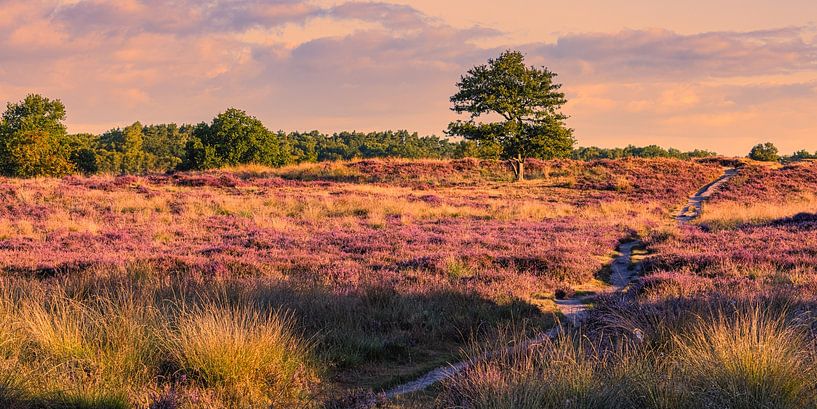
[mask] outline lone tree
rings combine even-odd
[[[780,160],[779,152],[776,146],[770,142],[765,142],[767,143],[757,145],[753,147],[749,155],[749,158],[754,160],[761,161],[772,162]]]
[[[506,51],[495,59],[489,59],[488,64],[476,66],[468,71],[457,84],[459,91],[449,99],[453,105],[451,109],[459,114],[467,113],[471,117],[466,121],[458,120],[449,124],[447,134],[499,146],[501,150],[500,157],[510,161],[517,180],[524,180],[524,163],[527,158],[550,159],[569,156],[575,143],[571,129],[565,126],[566,115],[561,113],[561,107],[567,102],[564,93],[560,92],[561,84],[553,83],[557,74],[544,67],[525,66],[523,54],[517,51]],[[503,120],[496,122],[476,122],[481,115],[497,115]]]

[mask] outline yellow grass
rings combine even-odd
[[[303,399],[300,382],[307,380],[306,356],[310,347],[294,335],[289,317],[278,313],[262,313],[248,306],[237,307],[221,304],[209,303],[204,306],[183,311],[179,317],[176,330],[172,332],[170,350],[185,372],[190,373],[206,386],[216,388],[232,401],[264,402],[265,406],[274,406]]]
[[[4,278],[0,295],[0,407],[101,407],[110,408],[147,407],[164,387],[161,382],[169,376],[184,374],[192,378],[191,388],[201,389],[203,401],[185,407],[284,407],[304,400],[313,376],[308,359],[312,346],[293,332],[290,317],[253,304],[230,304],[215,300],[202,300],[199,307],[183,307],[158,301],[155,289],[137,289],[126,284],[96,288],[97,295],[82,294],[90,289],[77,282],[73,286],[53,286],[26,281],[25,291],[19,282]],[[196,298],[177,293],[180,298]]]
[[[748,224],[761,224],[783,218],[791,217],[800,213],[814,213],[817,209],[817,196],[809,194],[810,195],[797,196],[785,203],[773,203],[763,202],[749,203],[721,202],[710,204],[705,204],[700,218],[698,219],[698,223],[715,228],[726,229]]]

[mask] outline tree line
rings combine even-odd
[[[26,177],[41,176],[59,176],[74,173],[92,174],[97,173],[132,174],[178,170],[199,170],[252,163],[270,166],[280,166],[294,163],[388,157],[413,158],[454,158],[486,153],[473,142],[451,140],[434,136],[421,136],[407,131],[357,132],[340,132],[329,135],[316,132],[271,132],[256,118],[240,110],[231,108],[219,114],[209,123],[178,125],[174,124],[144,125],[138,122],[123,128],[115,128],[98,135],[86,133],[69,134],[64,124],[66,109],[62,102],[39,95],[30,95],[18,103],[9,103],[0,123],[0,173],[6,176]]]
[[[549,159],[572,158],[577,160],[614,159],[631,157],[687,159],[714,156],[714,152],[695,150],[687,152],[655,145],[619,148],[579,147],[561,109],[567,101],[559,83],[555,82],[557,74],[544,67],[526,66],[523,53],[508,50],[486,64],[476,66],[466,72],[457,84],[458,91],[450,99],[452,112],[468,115],[466,119],[451,122],[445,132],[448,137],[423,136],[403,130],[374,132],[343,132],[335,133],[270,131],[256,118],[239,109],[231,108],[219,114],[209,123],[144,125],[139,122],[99,134],[68,134],[65,124],[66,110],[61,101],[34,94],[17,103],[8,103],[0,121],[0,175],[21,177],[58,176],[74,173],[98,173],[133,174],[179,170],[200,170],[252,163],[273,166],[310,162],[373,158],[444,159],[469,157],[508,160],[519,180],[524,179],[524,163],[527,158]],[[748,157],[756,160],[789,161],[817,158],[817,154],[801,151],[782,158],[774,145],[767,143],[755,146]],[[500,119],[493,122],[480,122],[483,115]]]
[[[122,128],[115,128],[98,135],[89,133],[69,134],[64,124],[66,109],[62,102],[34,94],[17,103],[9,103],[0,123],[0,174],[17,177],[60,176],[75,173],[135,174],[179,170],[198,170],[252,163],[270,166],[280,166],[297,163],[372,158],[446,159],[472,157],[486,159],[500,159],[503,149],[497,142],[478,140],[457,140],[433,136],[423,136],[405,130],[373,132],[341,132],[326,134],[318,132],[271,132],[257,119],[243,111],[231,108],[218,115],[209,123],[179,125],[175,124],[144,125],[138,122]],[[614,149],[580,148],[571,151],[570,145],[566,152],[557,156],[584,160],[602,158],[639,157],[691,157],[676,154],[676,150],[655,147]]]

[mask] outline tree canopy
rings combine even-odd
[[[524,179],[524,160],[529,157],[546,159],[569,156],[575,143],[571,129],[565,126],[566,115],[561,113],[561,108],[567,101],[559,83],[553,82],[557,74],[544,67],[525,66],[523,54],[517,51],[506,51],[495,59],[489,59],[487,64],[476,66],[463,75],[457,84],[458,92],[450,98],[452,105],[451,109],[458,114],[469,114],[468,120],[458,120],[449,124],[447,133],[499,147],[500,158],[511,160],[518,179]],[[481,116],[495,114],[500,120],[492,122],[478,122]]]
[[[749,155],[749,158],[754,160],[772,162],[780,160],[779,152],[777,148],[774,144],[770,142],[765,143],[756,145],[752,149]]]
[[[285,160],[281,153],[281,144],[278,135],[271,132],[256,118],[239,109],[231,108],[213,118],[211,124],[202,123],[195,127],[192,138],[188,141],[185,147],[185,157],[182,166],[188,169],[204,169],[223,166],[232,166],[251,163],[273,166],[283,164]]]
[[[66,116],[65,108],[60,100],[52,100],[32,93],[19,103],[9,103],[0,123],[0,172],[5,175],[21,177],[44,176],[58,176],[70,173],[75,169],[69,158],[65,126],[63,122]]]
[[[678,149],[672,148],[666,149],[656,145],[650,145],[642,147],[638,147],[633,145],[629,145],[624,148],[601,148],[593,146],[589,147],[582,147],[574,149],[571,158],[578,160],[611,159],[627,158],[629,157],[652,158],[660,157],[664,158],[687,159],[717,156],[717,153],[698,149],[691,151],[684,152]]]

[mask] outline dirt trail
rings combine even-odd
[[[632,263],[633,250],[641,245],[640,240],[632,240],[620,244],[617,249],[618,255],[611,264],[611,273],[609,279],[608,286],[589,289],[590,293],[586,292],[570,298],[556,301],[558,309],[565,318],[568,325],[576,326],[580,325],[586,316],[590,302],[600,294],[620,293],[626,289],[629,284],[640,271],[641,267],[640,263]],[[546,338],[555,338],[562,329],[558,325],[548,331],[519,345],[484,355],[471,360],[447,365],[434,370],[413,381],[395,387],[383,393],[386,399],[391,399],[397,396],[424,390],[433,385],[466,369],[476,360],[488,358],[500,352],[518,350],[543,341]],[[704,202],[721,186],[737,173],[737,169],[727,169],[722,176],[702,188],[691,197],[686,205],[675,218],[679,223],[684,224],[700,216]]]
[[[737,174],[737,168],[732,168],[724,171],[723,175],[714,181],[700,189],[697,193],[689,198],[688,203],[684,206],[676,217],[676,220],[681,224],[685,224],[700,216],[703,208],[703,203],[710,198],[712,194],[716,192],[722,185]]]
[[[610,267],[611,271],[609,279],[609,285],[604,287],[591,288],[588,295],[588,291],[584,291],[585,294],[562,300],[557,300],[556,303],[559,310],[565,318],[567,323],[574,326],[580,325],[586,315],[590,302],[600,294],[607,294],[623,291],[640,269],[640,264],[632,264],[632,251],[642,243],[637,240],[633,240],[624,243],[618,246],[618,251],[619,255],[615,258]]]

